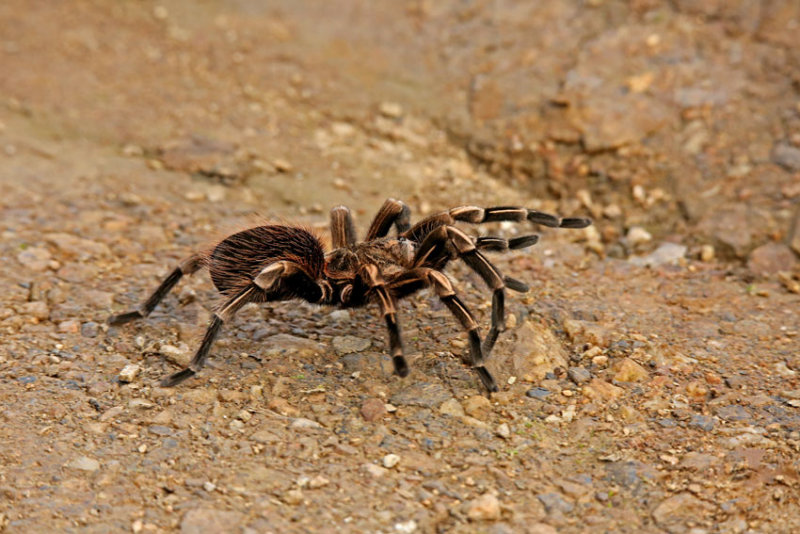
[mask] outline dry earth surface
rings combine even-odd
[[[531,532],[800,532],[800,38],[800,4],[794,0],[692,2],[681,0],[311,2],[63,1],[4,0],[0,5],[0,248],[0,529],[9,532]],[[594,218],[590,229],[547,231],[534,249],[496,257],[501,270],[532,285],[530,293],[508,297],[509,324],[488,365],[503,386],[491,399],[481,394],[475,375],[460,362],[466,338],[434,296],[425,292],[403,303],[401,316],[412,372],[406,380],[390,375],[382,323],[375,310],[339,311],[290,302],[243,309],[226,328],[202,374],[174,389],[159,388],[157,380],[188,362],[216,303],[213,288],[204,273],[184,281],[147,320],[109,328],[105,319],[139,304],[180,259],[253,220],[283,218],[325,230],[328,208],[341,202],[354,208],[361,230],[388,195],[406,200],[417,218],[459,204],[524,206]],[[449,271],[484,326],[489,323],[487,292],[476,275],[457,265]],[[504,225],[470,230],[508,235],[540,229]]]

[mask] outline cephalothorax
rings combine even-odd
[[[528,248],[539,240],[537,235],[527,235],[508,240],[498,237],[470,237],[454,225],[459,221],[476,224],[498,221],[528,221],[550,227],[582,228],[592,224],[585,218],[564,218],[521,207],[457,207],[426,218],[411,227],[409,208],[401,201],[389,199],[383,205],[369,227],[364,242],[357,242],[355,229],[349,209],[343,206],[332,208],[331,216],[332,251],[326,253],[319,239],[303,227],[283,225],[263,225],[233,234],[208,251],[193,255],[181,262],[137,310],[110,317],[109,324],[116,325],[146,317],[183,276],[207,267],[214,284],[224,299],[212,318],[201,344],[188,367],[169,376],[161,382],[161,386],[173,386],[194,375],[203,367],[210,349],[222,326],[245,304],[279,300],[302,299],[312,303],[350,308],[376,302],[385,321],[389,336],[389,347],[396,373],[404,378],[410,370],[404,356],[396,302],[424,288],[430,287],[468,333],[470,351],[462,356],[464,362],[474,368],[488,392],[498,390],[493,377],[483,365],[505,325],[505,288],[524,293],[528,288],[524,283],[503,275],[481,252]],[[476,320],[457,295],[452,283],[442,271],[453,259],[461,259],[480,276],[492,291],[491,328],[482,342]],[[397,237],[386,237],[393,225],[397,230]]]

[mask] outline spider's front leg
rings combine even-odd
[[[442,225],[436,228],[428,234],[419,247],[413,262],[414,267],[434,267],[446,261],[450,251],[446,245],[450,244],[460,258],[475,272],[480,276],[492,291],[492,302],[491,327],[484,341],[482,349],[482,358],[488,358],[500,333],[505,330],[505,289],[507,285],[516,290],[528,289],[524,284],[511,278],[505,277],[499,271],[478,249],[475,242],[460,230],[453,226]],[[519,244],[527,244],[532,240],[526,236]]]
[[[425,287],[432,286],[440,299],[467,332],[470,345],[469,355],[463,357],[463,361],[475,370],[488,392],[496,392],[498,388],[493,377],[482,363],[483,359],[483,351],[476,321],[467,307],[458,297],[453,286],[445,274],[437,270],[425,267],[412,269],[394,278],[390,284],[391,293],[398,298],[402,298],[415,292]]]
[[[376,265],[372,264],[365,264],[359,271],[359,276],[374,296],[380,308],[385,320],[389,335],[390,352],[396,374],[405,378],[409,373],[409,368],[404,353],[399,324],[397,320],[397,312],[395,300],[387,289],[386,283]]]
[[[394,223],[398,234],[405,232],[410,228],[410,210],[408,206],[401,201],[394,199],[387,199],[379,210],[372,222],[366,234],[365,241],[369,241],[386,236],[390,228]]]

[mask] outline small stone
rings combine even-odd
[[[84,471],[91,472],[97,471],[99,469],[100,465],[98,461],[94,459],[85,456],[81,456],[69,462],[66,466],[67,467]]]
[[[17,261],[29,270],[39,272],[47,270],[51,264],[52,257],[48,249],[43,247],[29,247],[17,254]]]
[[[647,243],[652,240],[652,235],[648,231],[643,228],[639,226],[634,226],[629,229],[627,234],[626,239],[629,244],[634,247],[638,245]]]
[[[286,160],[281,158],[277,158],[272,162],[275,169],[282,173],[286,173],[290,172],[293,168],[292,164]]]
[[[166,359],[175,364],[184,367],[190,363],[191,357],[188,351],[188,347],[181,346],[181,347],[166,344],[160,346],[159,351]]]
[[[496,430],[497,435],[504,439],[509,439],[511,435],[511,432],[508,424],[507,423],[503,423],[499,425],[498,426]]]
[[[441,404],[439,408],[439,413],[444,415],[448,415],[454,417],[461,417],[465,416],[465,411],[461,404],[455,398],[450,398]]]
[[[391,403],[398,406],[404,406],[408,405],[432,408],[441,404],[452,397],[450,391],[438,383],[429,383],[419,382],[410,385],[392,395],[390,399]]]
[[[346,336],[337,336],[333,338],[332,343],[334,350],[340,355],[352,353],[362,352],[368,349],[371,345],[371,340],[348,335]]]
[[[378,398],[369,398],[365,400],[360,409],[360,413],[365,420],[369,422],[373,422],[382,418],[387,412],[385,402]]]
[[[81,324],[81,336],[89,338],[93,338],[97,336],[100,328],[98,323],[91,321]]]
[[[322,425],[315,421],[304,418],[295,418],[289,425],[290,428],[296,430],[310,431],[323,429]]]
[[[714,421],[713,417],[702,415],[696,414],[692,416],[688,426],[698,428],[704,431],[709,431],[713,430],[714,426]]]
[[[466,414],[477,419],[482,420],[487,418],[491,410],[491,403],[484,395],[474,395],[465,400],[462,405]]]
[[[135,364],[128,364],[123,367],[118,376],[120,382],[125,383],[129,383],[133,382],[136,378],[141,369],[139,365]]]
[[[380,113],[386,117],[391,118],[398,118],[403,115],[403,110],[401,105],[397,103],[393,102],[382,102],[379,107]]]
[[[31,316],[38,320],[47,320],[50,314],[50,310],[46,303],[42,301],[26,302],[22,306],[22,314]]]
[[[536,387],[531,389],[526,392],[526,396],[539,400],[543,400],[551,394],[551,391],[545,388],[540,387]]]
[[[566,514],[570,513],[574,509],[574,505],[568,501],[559,493],[552,492],[550,493],[540,494],[536,496],[544,506],[549,515],[557,511]]]
[[[400,460],[400,456],[393,454],[387,454],[382,458],[382,463],[385,468],[390,469],[394,467],[398,464]]]
[[[402,534],[411,534],[417,530],[418,526],[414,519],[403,522],[395,523],[394,525],[394,529],[397,533]]]
[[[210,493],[216,490],[216,485],[209,481],[203,482],[203,486],[204,490]]]
[[[80,329],[80,322],[76,320],[68,320],[58,323],[58,331],[62,333],[77,333]]]
[[[791,171],[800,171],[800,148],[794,147],[787,143],[779,143],[773,148],[772,157],[773,161]]]
[[[758,247],[751,252],[747,263],[748,269],[754,274],[758,276],[768,276],[773,275],[781,271],[791,271],[797,261],[793,252],[787,245],[780,243],[769,243]]]
[[[365,472],[374,478],[382,478],[385,474],[389,472],[386,468],[370,463],[362,465]]]
[[[592,361],[593,365],[600,367],[605,367],[608,363],[608,356],[604,355],[599,355],[594,357],[593,356]]]
[[[252,413],[245,409],[243,409],[238,412],[237,417],[240,421],[246,422],[250,421],[252,418]]]
[[[328,479],[321,475],[317,475],[309,480],[308,485],[309,489],[317,489],[326,486],[330,483],[329,479]]]
[[[587,382],[591,379],[591,373],[586,369],[582,367],[570,367],[567,372],[568,376],[575,384],[579,385],[583,384]]]
[[[624,358],[616,367],[616,373],[614,376],[614,380],[621,382],[637,382],[648,378],[649,374],[645,368],[630,358]]]
[[[473,521],[489,521],[499,519],[501,514],[500,502],[494,494],[487,493],[471,501],[466,504],[466,514],[469,519]]]
[[[614,400],[621,396],[624,392],[622,388],[614,385],[604,380],[598,378],[594,378],[587,385],[583,386],[583,394],[588,398],[608,401],[610,400]]]
[[[700,520],[713,511],[713,506],[698,498],[688,492],[683,492],[663,500],[652,512],[653,518],[658,526],[670,532],[683,532],[686,530],[684,526],[686,522]]]
[[[673,243],[663,243],[654,251],[648,255],[637,257],[631,257],[629,260],[632,264],[643,267],[655,267],[663,265],[675,264],[684,257],[688,249],[686,246]]]
[[[701,261],[706,262],[712,262],[715,258],[715,249],[713,245],[706,244],[701,247],[700,253],[700,257]]]
[[[291,489],[283,494],[283,500],[286,504],[293,505],[297,505],[302,503],[304,496],[302,491],[298,489]]]

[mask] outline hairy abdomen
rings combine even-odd
[[[253,228],[236,233],[223,240],[213,249],[208,259],[208,267],[212,281],[220,292],[227,295],[234,293],[251,283],[255,277],[267,266],[277,261],[286,260],[296,262],[314,279],[320,278],[324,262],[324,252],[319,239],[309,232],[300,228],[277,225],[267,225]]]

